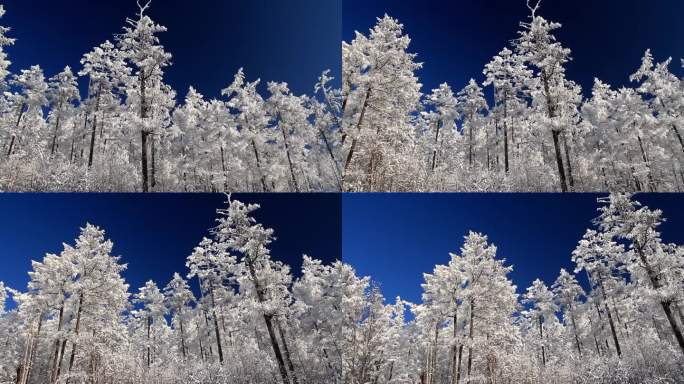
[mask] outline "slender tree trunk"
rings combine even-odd
[[[148,174],[147,145],[147,141],[149,133],[144,126],[141,130],[141,162],[142,184],[142,192],[149,192]],[[140,118],[143,120],[147,119],[148,111],[146,92],[146,75],[142,69],[139,75],[140,89]]]
[[[219,360],[220,364],[223,364],[223,351],[220,333],[216,311],[216,308],[214,292],[213,283],[210,282],[210,295],[212,306],[212,312],[215,331],[215,335],[217,343],[217,347],[219,356]]]
[[[438,346],[439,328],[439,324],[437,322],[435,325],[435,329],[433,345],[433,351],[431,355],[429,370],[429,377],[428,384],[434,384],[435,382],[436,362],[437,358]]]
[[[30,380],[31,374],[33,371],[33,363],[35,358],[36,352],[38,345],[42,328],[43,320],[43,313],[41,312],[38,317],[37,331],[35,337],[32,338],[28,352],[27,360],[22,377],[22,384],[27,384]]]
[[[541,348],[542,356],[542,361],[544,367],[546,363],[545,349],[543,331],[543,320],[541,315],[538,316],[538,321],[540,337]]]
[[[97,93],[95,110],[93,114],[93,119],[91,133],[90,147],[88,164],[88,168],[91,168],[93,161],[93,157],[95,149],[95,141],[97,125],[97,114],[99,110],[101,98],[102,87],[102,83],[100,82]]]
[[[186,349],[184,331],[184,327],[182,317],[182,313],[181,316],[179,318],[180,329],[181,337],[181,346],[182,354],[184,361],[186,358]]]
[[[146,320],[147,340],[146,351],[147,367],[149,370],[151,363],[151,350],[150,345],[151,333],[151,329],[152,319],[149,315]]]
[[[272,348],[274,352],[281,376],[283,384],[290,384],[289,377],[280,348],[278,344],[273,325],[273,314],[264,313],[263,316],[270,339]],[[247,263],[248,267],[255,289],[257,297],[259,303],[263,303],[265,301],[263,289],[256,273],[256,271],[252,261],[248,258]]]
[[[81,318],[83,303],[83,293],[81,292],[79,296],[78,308],[77,315],[75,331],[76,337],[78,337],[80,330]],[[75,340],[72,344],[72,348],[69,363],[68,374],[71,374],[73,367],[74,362],[78,344]],[[66,384],[70,383],[69,382],[70,378],[69,376],[66,381]]]
[[[567,136],[565,132],[564,131],[562,135],[563,141],[563,145],[564,147],[567,166],[568,172],[568,176],[569,186],[571,191],[574,190],[575,184],[572,169],[572,164],[570,160],[570,148],[567,141]]]
[[[456,377],[455,383],[457,384],[460,382],[461,370],[462,360],[463,348],[463,344],[460,344],[458,348],[458,361]]]
[[[508,174],[509,170],[509,156],[508,135],[507,102],[507,94],[504,97],[504,120],[503,124],[504,128],[503,130],[504,142],[504,155],[505,173]]]
[[[607,297],[603,283],[603,279],[600,273],[599,275],[599,282],[602,294],[604,300],[603,301],[604,307],[606,311],[614,342],[617,354],[620,359],[621,355],[621,349],[617,335],[615,325],[613,319],[612,314],[608,305],[608,301]]]
[[[52,383],[56,380],[57,364],[59,360],[60,337],[58,336],[55,341],[53,357],[51,366],[50,379],[50,383]],[[64,301],[61,303],[58,318],[57,333],[61,332],[63,319],[64,309]]]
[[[155,190],[156,184],[156,144],[155,135],[151,135],[151,144],[150,142],[151,150],[151,179],[150,186],[152,190]]]
[[[222,168],[224,180],[224,191],[227,192],[228,190],[228,178],[226,165],[225,160],[224,148],[222,144],[220,147],[221,161]]]
[[[473,350],[472,345],[474,338],[474,317],[475,303],[474,299],[471,299],[470,307],[470,314],[469,333],[470,345],[468,349],[469,353],[468,359],[467,372],[468,377],[470,377],[472,364],[472,360]]]
[[[281,322],[276,318],[275,321],[282,343],[285,361],[286,361],[288,368],[292,377],[292,384],[297,384],[299,383],[292,360],[290,351],[288,345],[286,328],[282,326]]]
[[[568,192],[563,162],[561,155],[561,149],[559,143],[559,138],[560,132],[552,129],[552,136],[554,145],[556,162],[557,164],[562,192]]]
[[[679,142],[683,152],[684,152],[684,141],[676,125],[673,122],[672,127],[672,129]],[[661,102],[662,104],[662,101]]]
[[[57,363],[55,375],[53,380],[53,384],[57,382],[60,375],[64,357],[65,355],[67,341],[68,340],[64,339],[61,344],[59,356],[59,362]]]
[[[19,110],[18,117],[15,124],[15,132],[12,136],[7,154],[8,159],[11,156],[16,139],[16,131],[18,128],[20,124],[22,118],[25,112],[25,103],[21,103]]]
[[[254,139],[252,139],[251,142],[258,172],[261,180],[262,190],[262,192],[267,192],[268,190],[266,184],[265,176],[264,176],[262,168],[261,169],[260,159],[256,144]]]
[[[342,183],[340,177],[340,171],[339,166],[329,141],[323,129],[319,127],[319,131],[333,165],[333,169],[335,173],[336,181],[338,185],[338,189],[342,192]]]
[[[435,136],[433,152],[432,158],[431,171],[434,171],[436,165],[437,147],[438,145],[440,129],[442,124],[441,120],[436,123],[435,132]]]
[[[145,130],[141,130],[141,162],[142,184],[142,192],[149,192],[148,183],[148,173],[147,150],[147,144],[148,134]]]
[[[472,113],[468,116],[470,116],[468,123],[468,129],[469,135],[468,133],[469,139],[468,137],[469,145],[469,153],[468,151],[469,166],[472,166],[473,160],[473,134],[472,117]]]
[[[51,146],[51,156],[54,155],[56,147],[56,143],[58,135],[59,130],[62,111],[62,104],[61,100],[58,106],[57,115],[55,127],[52,141]]]
[[[651,192],[655,192],[655,185],[652,174],[650,165],[647,157],[645,151],[642,140],[640,136],[637,136],[638,141],[643,161],[648,171],[647,175],[649,184],[649,189]]]
[[[582,355],[581,345],[577,331],[577,328],[574,313],[572,306],[569,309],[572,324],[573,328],[574,335],[579,356],[581,357]]]
[[[682,352],[684,354],[684,336],[671,310],[669,302],[661,300],[660,304],[666,316]],[[653,288],[657,290],[661,288],[662,284],[659,278],[651,266],[649,261],[643,251],[643,246],[637,241],[635,241],[635,247],[650,280]]]
[[[458,353],[459,347],[456,342],[458,335],[458,330],[457,326],[458,322],[458,308],[456,308],[454,313],[453,320],[453,334],[454,344],[452,348],[452,352],[453,356],[452,359],[452,384],[458,384],[458,363],[459,365],[458,357]]]
[[[559,140],[560,131],[553,129],[551,131],[554,145],[556,162],[557,164],[562,193],[563,192],[568,192],[565,173]],[[550,94],[550,90],[548,80],[548,76],[543,70],[542,75],[542,82],[547,103],[547,116],[551,119],[555,118],[556,107]]]
[[[346,158],[342,176],[342,187],[346,188],[345,182],[348,175],[350,165],[352,161],[354,155],[358,140],[358,135],[360,134],[362,125],[368,105],[369,99],[371,95],[371,88],[369,87],[365,95],[359,119],[356,125],[357,136],[353,138],[349,151]]]
[[[206,360],[205,359],[204,347],[203,346],[202,339],[201,322],[198,317],[196,317],[197,327],[197,333],[198,345],[202,361]]]
[[[278,119],[280,120],[279,125],[282,134],[284,146],[285,151],[290,171],[291,179],[295,190],[298,194],[300,191],[298,183],[295,175],[293,163],[291,157],[288,136],[281,117],[278,113]]]

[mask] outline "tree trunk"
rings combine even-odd
[[[147,362],[147,367],[149,370],[151,363],[151,350],[150,345],[151,333],[151,329],[152,319],[149,315],[146,320],[148,321],[146,322],[147,336],[146,354]]]
[[[559,141],[559,137],[560,131],[553,129],[551,131],[554,145],[556,161],[558,169],[562,193],[568,191],[560,146]],[[541,77],[547,103],[547,117],[551,119],[555,118],[556,111],[556,107],[550,94],[549,81],[548,75],[543,70]]]
[[[434,384],[435,382],[436,361],[437,359],[438,346],[439,328],[438,323],[435,324],[435,329],[433,347],[433,351],[431,355],[430,365],[428,370],[429,374],[428,384]]]
[[[663,301],[661,299],[660,304],[664,311],[669,323],[681,349],[682,353],[684,353],[684,336],[671,310],[669,302]],[[650,280],[653,288],[657,290],[662,286],[659,278],[651,266],[646,256],[643,251],[643,246],[637,241],[635,241],[635,247]]]
[[[226,165],[225,160],[224,149],[223,145],[220,146],[221,162],[224,180],[224,192],[228,192],[228,178]]]
[[[25,103],[22,103],[19,108],[18,118],[17,119],[15,125],[15,131],[17,130],[20,124],[22,118],[25,112]],[[16,139],[16,131],[12,136],[7,154],[8,159],[11,156]]]
[[[468,156],[469,162],[469,166],[472,166],[473,160],[473,135],[472,118],[472,114],[471,112],[470,117],[470,118],[468,122],[468,127],[469,137],[468,142],[469,140],[469,151]]]
[[[279,369],[283,383],[284,384],[290,384],[289,376],[286,368],[280,348],[277,341],[273,326],[273,315],[264,312],[263,316],[267,329]],[[263,303],[265,299],[263,295],[263,289],[259,280],[252,260],[248,259],[246,261],[251,276],[259,303]]]
[[[148,183],[148,174],[147,151],[147,142],[148,134],[145,130],[141,130],[141,162],[142,184],[142,192],[149,192]]]
[[[618,339],[613,319],[612,314],[608,305],[607,297],[603,283],[603,279],[600,273],[599,275],[599,282],[602,294],[604,300],[603,301],[604,307],[606,311],[614,342],[617,354],[620,359],[621,356],[621,348]]]
[[[286,328],[283,327],[277,317],[275,320],[276,324],[282,343],[285,361],[286,361],[288,368],[292,376],[292,384],[299,384],[297,377],[294,366],[292,362],[291,355],[288,345]]]
[[[645,151],[642,140],[640,136],[637,136],[637,137],[641,152],[643,161],[648,171],[647,175],[649,184],[649,189],[651,192],[655,192],[655,185],[651,171],[650,165],[647,157]]]
[[[567,166],[568,172],[568,179],[571,192],[573,190],[575,185],[572,169],[572,165],[570,159],[570,148],[567,142],[567,136],[565,132],[564,131],[562,135],[563,141],[563,145],[564,147]]]
[[[365,95],[359,119],[356,126],[357,136],[353,138],[350,148],[346,158],[342,176],[342,189],[346,188],[345,182],[349,171],[349,167],[352,161],[355,150],[358,140],[358,135],[360,134],[362,125],[365,115],[371,93],[371,88],[369,87]]]
[[[284,146],[289,167],[290,171],[291,179],[295,190],[298,194],[300,191],[295,175],[294,168],[292,161],[289,147],[289,143],[287,135],[282,119],[278,113],[279,120],[281,120],[279,124],[283,139]]]
[[[552,136],[554,145],[556,162],[557,164],[559,174],[561,189],[562,192],[568,192],[568,189],[566,181],[564,167],[561,153],[561,149],[559,143],[559,138],[560,132],[552,129]]]
[[[538,321],[540,337],[541,348],[542,356],[542,361],[544,367],[546,363],[545,349],[543,331],[543,320],[541,315],[538,316]]]
[[[261,168],[260,160],[259,155],[256,144],[254,139],[252,139],[251,142],[258,172],[261,180],[262,190],[262,192],[267,192],[268,190],[266,186],[266,184],[265,177]]]
[[[147,148],[147,140],[149,133],[144,126],[141,130],[141,162],[142,184],[142,189],[144,193],[149,191],[148,177]],[[140,89],[140,118],[144,121],[148,116],[148,110],[146,94],[146,75],[142,69],[139,75]]]
[[[55,128],[51,145],[51,156],[55,154],[54,153],[56,148],[56,143],[59,129],[62,111],[62,102],[60,102],[58,106],[57,116],[56,121]]]
[[[503,121],[504,128],[503,132],[504,138],[504,155],[505,173],[508,174],[509,170],[509,158],[508,139],[508,135],[507,112],[507,96],[505,93],[504,98],[504,123]]]
[[[452,359],[452,384],[458,384],[458,367],[459,363],[458,358],[458,351],[460,346],[457,346],[455,341],[452,349],[453,356]],[[458,330],[457,326],[458,322],[458,308],[456,308],[453,318],[453,337],[456,342],[458,335]]]
[[[469,353],[468,359],[467,372],[468,377],[470,377],[472,364],[472,360],[473,350],[472,346],[474,334],[474,316],[475,302],[472,298],[470,304],[470,314],[469,333],[470,345],[468,349]]]
[[[342,191],[342,183],[340,177],[340,171],[339,166],[329,141],[324,132],[322,128],[319,128],[319,131],[331,160],[335,174],[336,180],[338,185],[339,191]]]
[[[220,333],[216,311],[215,297],[214,294],[213,282],[210,282],[210,295],[212,306],[212,312],[215,331],[215,335],[217,343],[217,347],[218,351],[220,364],[223,364],[223,351]]]
[[[579,356],[581,357],[582,355],[581,344],[578,336],[574,312],[571,306],[570,306],[569,310],[572,324],[573,328],[574,335]]]
[[[78,337],[80,330],[81,317],[83,304],[83,293],[81,292],[79,296],[78,308],[77,315],[75,331],[76,337]],[[69,364],[68,373],[70,375],[73,368],[77,347],[77,341],[72,342],[72,347]],[[65,384],[69,383],[70,378],[68,377]]]
[[[59,355],[60,339],[58,336],[55,341],[54,351],[53,355],[52,364],[50,375],[50,384],[56,381],[57,364],[59,360]],[[59,312],[58,318],[57,333],[61,332],[64,310],[64,301],[62,301]]]
[[[100,82],[97,93],[95,110],[93,114],[93,119],[91,133],[90,147],[88,165],[89,169],[92,165],[93,161],[93,157],[95,149],[95,141],[97,125],[97,114],[99,110],[101,98],[102,87],[102,83]]]
[[[156,151],[156,144],[155,135],[151,135],[151,144],[150,142],[151,150],[151,165],[150,186],[153,191],[155,190],[156,184],[156,160],[157,156]]]
[[[184,333],[184,329],[182,317],[182,313],[181,316],[179,318],[180,329],[181,337],[181,344],[182,354],[184,361],[186,358],[186,349]]]
[[[441,120],[436,123],[435,132],[435,136],[434,145],[432,158],[431,171],[434,171],[436,164],[437,148],[439,137],[440,129],[442,124]]]

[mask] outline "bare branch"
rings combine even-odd
[[[532,0],[526,0],[526,3],[527,7],[531,12],[531,17],[533,20],[536,16],[536,12],[539,8],[542,0],[536,0],[536,2],[534,6],[531,6],[530,1]]]
[[[136,0],[137,6],[138,4],[139,12],[138,14],[141,19],[142,19],[143,16],[145,11],[149,8],[150,5],[152,0],[147,0],[147,1],[144,6],[142,4],[141,6],[140,0]]]

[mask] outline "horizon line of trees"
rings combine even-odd
[[[236,383],[315,384],[324,382],[346,384],[566,383],[674,383],[683,381],[684,347],[684,246],[662,242],[658,228],[664,220],[661,211],[642,206],[628,194],[615,194],[599,199],[600,213],[572,253],[575,271],[562,270],[550,287],[537,278],[521,296],[508,275],[512,270],[483,233],[467,233],[459,252],[451,253],[449,263],[436,265],[433,272],[424,274],[421,303],[410,303],[399,298],[387,304],[378,285],[368,277],[358,277],[352,266],[341,261],[325,264],[304,254],[301,272],[294,278],[289,266],[273,259],[268,249],[275,233],[252,218],[258,206],[229,199],[227,208],[218,210],[218,224],[187,258],[188,275],[175,274],[165,288],[150,280],[133,295],[121,274],[127,266],[111,253],[113,244],[97,226],[86,224],[74,244],[65,244],[60,254],[46,254],[42,261],[33,261],[26,292],[0,286],[0,383]],[[4,311],[8,292],[17,305]],[[586,274],[588,291],[577,281],[580,274]],[[188,278],[198,282],[197,297]]]

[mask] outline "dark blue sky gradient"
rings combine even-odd
[[[220,90],[230,84],[238,68],[243,67],[249,80],[263,79],[264,87],[266,81],[285,81],[295,93],[311,95],[317,78],[324,69],[331,69],[337,78],[340,72],[341,8],[340,0],[293,0],[283,1],[261,0],[154,0],[148,13],[155,21],[167,27],[168,31],[160,35],[162,45],[173,55],[173,66],[167,69],[165,80],[183,97],[191,84],[208,98],[220,97]],[[3,2],[7,13],[0,21],[0,25],[11,27],[10,36],[18,39],[15,45],[6,49],[13,64],[10,69],[15,72],[39,63],[49,77],[62,70],[68,64],[75,70],[81,70],[79,62],[83,54],[122,31],[126,17],[135,17],[137,10],[136,0],[7,0]]]
[[[424,62],[424,67],[419,73],[424,92],[428,93],[442,82],[448,82],[456,92],[465,86],[471,77],[481,83],[483,79],[482,71],[486,63],[513,39],[518,38],[519,22],[528,20],[529,13],[524,0],[401,0],[343,0],[343,39],[348,42],[353,39],[355,29],[365,34],[375,23],[375,19],[386,13],[400,21],[411,38],[410,51],[418,54],[418,62]],[[567,77],[582,85],[585,95],[589,95],[594,76],[616,87],[629,84],[629,75],[637,70],[645,50],[650,47],[656,59],[661,62],[669,56],[673,57],[671,71],[682,76],[679,58],[684,57],[684,24],[680,21],[684,11],[684,2],[677,0],[658,0],[647,2],[640,0],[598,1],[543,0],[538,14],[546,18],[564,24],[557,34],[560,43],[572,50],[573,61],[567,65]]]
[[[0,245],[0,281],[13,288],[25,291],[32,260],[41,260],[47,252],[58,253],[63,249],[62,242],[72,244],[86,222],[100,226],[114,243],[113,254],[122,256],[122,262],[129,264],[124,276],[134,292],[149,279],[155,280],[160,287],[166,286],[175,271],[187,276],[186,258],[203,237],[208,235],[208,229],[216,226],[216,209],[225,207],[226,196],[219,194],[1,194],[0,199]],[[277,239],[271,247],[273,257],[290,265],[294,274],[299,274],[303,253],[328,262],[341,258],[341,196],[334,194],[234,194],[232,198],[261,205],[255,216],[263,225],[274,229]],[[198,285],[193,280],[192,287],[196,290]]]
[[[396,296],[414,302],[420,302],[424,272],[432,272],[436,264],[447,264],[450,259],[449,252],[460,253],[463,237],[471,230],[487,234],[490,242],[498,246],[497,256],[515,267],[510,276],[520,293],[524,292],[534,279],[539,278],[551,285],[562,267],[572,272],[571,253],[597,214],[597,194],[344,194],[343,199],[343,260],[353,265],[359,275],[370,276],[379,283],[387,300],[392,302]],[[664,241],[684,244],[684,209],[684,194],[638,194],[636,199],[649,207],[662,209],[667,220],[661,228]],[[584,276],[580,276],[580,282],[585,282]]]

